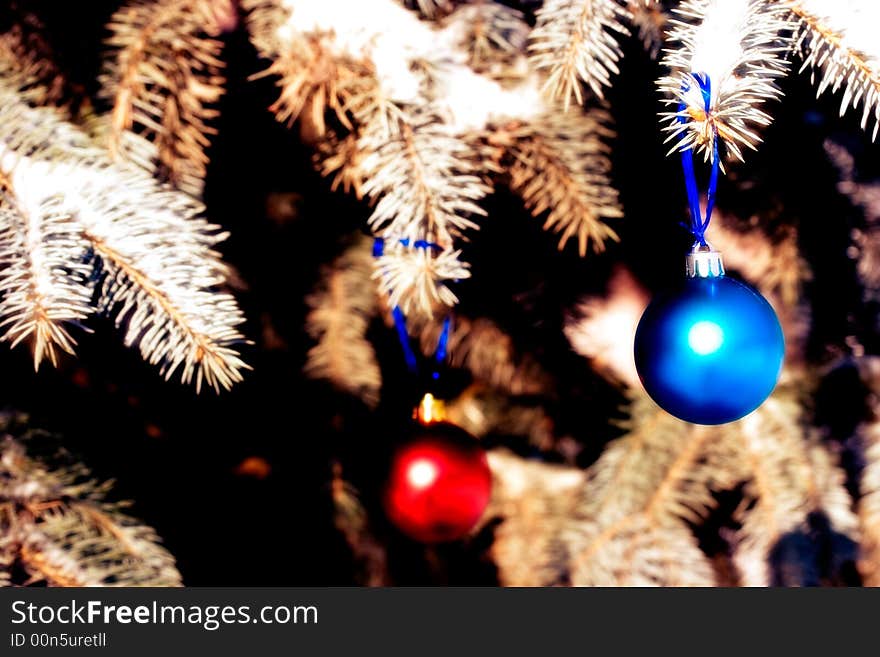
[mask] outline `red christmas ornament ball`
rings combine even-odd
[[[491,473],[485,452],[474,437],[459,427],[445,422],[435,422],[422,426],[418,426],[411,437],[393,456],[384,499],[386,513],[394,525],[411,538],[427,543],[452,541],[463,537],[473,529],[487,506],[491,495]]]

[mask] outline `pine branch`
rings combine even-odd
[[[323,137],[327,132],[325,116],[329,110],[344,127],[353,129],[347,114],[348,97],[358,78],[369,73],[363,66],[350,59],[337,56],[332,44],[332,35],[323,33],[307,34],[294,33],[282,41],[276,34],[290,16],[284,7],[268,0],[250,0],[244,4],[250,8],[249,21],[253,35],[252,40],[263,56],[271,59],[270,67],[255,77],[277,76],[281,94],[270,107],[277,120],[290,126],[301,118],[315,137]]]
[[[627,269],[619,268],[613,273],[608,285],[608,290],[604,297],[587,297],[579,301],[566,318],[564,332],[574,351],[590,360],[593,368],[611,381],[624,384],[634,389],[640,387],[639,378],[633,358],[632,347],[638,323],[649,301],[648,293]]]
[[[378,403],[382,379],[374,350],[366,335],[369,323],[379,312],[376,291],[369,281],[374,268],[371,241],[366,238],[361,238],[322,272],[322,281],[319,287],[306,298],[310,311],[306,318],[306,329],[316,343],[308,352],[304,371],[310,377],[330,380],[338,387],[360,398],[371,407]]]
[[[793,25],[785,19],[787,13],[783,4],[765,0],[686,0],[675,12],[683,18],[671,20],[672,28],[668,35],[671,47],[663,61],[672,71],[658,83],[669,99],[665,102],[677,109],[663,114],[669,141],[675,142],[671,151],[692,148],[703,153],[707,160],[712,158],[712,143],[715,135],[731,155],[743,160],[742,147],[755,149],[760,140],[757,129],[770,123],[772,119],[762,108],[764,103],[782,95],[774,81],[787,71],[787,63],[784,59]],[[711,96],[707,112],[701,89],[693,77],[696,73],[707,75],[711,86]]]
[[[863,452],[866,462],[860,482],[861,497],[858,506],[858,513],[863,537],[859,568],[866,586],[880,586],[880,425],[875,421],[861,429],[860,435],[863,446]]]
[[[611,75],[618,72],[617,64],[622,54],[614,33],[626,34],[627,30],[622,21],[626,11],[614,0],[546,0],[537,13],[537,23],[532,33],[531,61],[534,68],[547,73],[545,89],[553,99],[562,100],[565,110],[573,98],[579,106],[584,103],[581,82],[585,82],[598,97],[603,98],[603,87],[611,85]]]
[[[215,130],[209,122],[217,116],[216,104],[223,91],[222,62],[219,57],[223,44],[214,38],[223,31],[225,23],[235,10],[231,0],[132,0],[113,15],[108,26],[112,34],[108,41],[110,47],[101,80],[101,97],[112,103],[105,143],[112,158],[130,159],[142,165],[144,152],[130,149],[138,143],[127,141],[125,133],[134,132],[153,144],[156,150],[148,169],[161,179],[194,196],[201,195],[208,161],[205,151]]]
[[[606,240],[618,241],[617,235],[603,220],[622,217],[616,191],[610,185],[608,176],[610,171],[609,148],[603,141],[614,134],[606,125],[608,119],[604,113],[595,110],[583,115],[548,113],[529,123],[513,123],[496,130],[487,138],[490,145],[506,148],[507,156],[502,161],[502,168],[508,172],[510,189],[520,195],[534,216],[546,215],[544,228],[561,234],[559,245],[561,250],[570,238],[577,238],[579,254],[584,257],[589,245],[597,252],[604,250]]]
[[[784,0],[781,4],[788,8],[799,24],[795,49],[803,60],[801,70],[811,68],[818,95],[829,89],[834,93],[842,92],[840,111],[841,116],[850,108],[862,110],[861,127],[867,129],[869,120],[873,120],[872,140],[876,138],[880,124],[880,50],[877,46],[873,27],[876,19],[875,8],[864,3],[845,0],[832,3],[822,0]]]
[[[653,0],[630,0],[626,3],[629,15],[629,19],[636,31],[638,37],[642,42],[646,51],[653,60],[657,58],[664,43],[669,20],[669,16],[660,2]]]
[[[59,451],[37,458],[27,452],[44,450],[45,439],[32,431],[17,438],[7,434],[0,442],[0,527],[3,537],[0,541],[0,584],[42,584],[53,586],[179,586],[181,581],[172,557],[161,545],[153,530],[121,512],[121,504],[105,501],[108,486],[98,484],[83,465],[73,461],[66,452]],[[28,578],[22,582],[12,578],[19,568]],[[9,419],[4,417],[3,423],[9,430]]]
[[[16,2],[11,2],[9,9],[15,21],[7,31],[0,35],[0,59],[10,63],[22,80],[22,94],[35,105],[60,105],[70,99],[71,91],[64,75],[56,64],[53,50],[44,37],[44,26],[36,15],[23,11]]]
[[[462,140],[448,134],[439,120],[429,112],[406,115],[388,134],[384,121],[375,121],[365,126],[359,141],[359,149],[365,153],[360,167],[366,179],[363,189],[365,195],[376,201],[376,207],[368,222],[379,235],[414,240],[423,239],[447,247],[466,230],[478,227],[470,217],[474,215],[482,216],[486,213],[477,203],[489,190],[475,173],[473,150]]]
[[[4,329],[2,339],[11,343],[12,348],[24,341],[31,343],[35,370],[45,358],[57,366],[58,350],[73,354],[75,341],[64,325],[77,323],[92,314],[91,300],[94,286],[90,280],[92,269],[88,262],[88,243],[83,239],[77,222],[63,207],[63,201],[57,197],[47,196],[32,207],[21,207],[8,184],[0,197],[0,261],[4,266],[0,275],[0,288],[4,293],[0,306],[0,328]],[[23,197],[33,199],[36,195],[23,189]]]
[[[391,584],[387,561],[386,549],[371,533],[367,513],[360,500],[356,489],[343,478],[342,466],[337,462],[333,463],[333,479],[331,483],[332,498],[334,505],[334,525],[343,534],[353,553],[358,570],[358,581],[361,586],[387,586]]]
[[[505,61],[522,61],[520,43],[524,27],[519,15],[492,2],[460,8],[437,29],[389,0],[378,0],[366,12],[361,5],[302,0],[294,6],[279,0],[248,0],[250,37],[260,51],[277,63],[284,53],[308,41],[320,43],[320,66],[316,57],[306,56],[283,87],[289,99],[281,118],[301,117],[316,126],[311,132],[324,138],[317,159],[321,172],[333,177],[333,186],[346,186],[376,204],[369,221],[374,233],[386,239],[386,251],[378,263],[376,278],[394,306],[429,314],[437,307],[457,302],[446,282],[467,276],[466,264],[460,262],[456,242],[477,226],[475,217],[485,214],[478,203],[489,190],[480,173],[474,135],[513,120],[523,129],[521,142],[512,145],[507,164],[524,162],[515,172],[515,183],[536,215],[548,210],[547,225],[560,232],[563,243],[576,234],[583,252],[591,239],[595,249],[615,234],[600,220],[621,214],[614,194],[607,182],[608,161],[598,137],[607,135],[594,118],[577,121],[577,128],[568,128],[543,102],[534,76]],[[524,179],[546,164],[555,176],[546,192]],[[326,129],[326,113],[348,131]],[[482,76],[467,66],[466,59],[486,68]],[[426,249],[412,245],[425,242],[439,246]]]
[[[864,301],[871,302],[880,300],[880,184],[873,180],[860,180],[856,169],[854,157],[844,146],[829,139],[823,145],[828,159],[839,172],[840,176],[836,189],[864,214],[865,227],[853,227],[851,234],[857,255],[856,268],[863,291]]]
[[[88,136],[47,109],[33,109],[22,102],[10,80],[0,75],[0,169],[6,177],[19,207],[25,208],[32,227],[29,239],[43,238],[47,243],[27,246],[30,258],[52,256],[37,265],[41,268],[49,267],[57,291],[60,262],[67,262],[65,275],[74,279],[83,272],[83,241],[96,258],[97,270],[88,285],[98,285],[97,311],[115,314],[117,325],[125,325],[125,343],[138,346],[145,359],[158,366],[166,378],[178,371],[184,382],[194,382],[198,390],[203,382],[219,390],[241,380],[241,370],[246,368],[233,347],[244,340],[235,327],[244,320],[231,295],[216,290],[225,278],[225,269],[213,247],[226,236],[199,217],[203,207],[184,194],[163,188],[149,175],[136,168],[110,161],[103,151],[94,147]],[[55,223],[39,226],[39,208],[54,208]],[[75,305],[81,297],[75,295],[56,304],[60,308],[75,307],[74,316],[85,311]],[[65,226],[68,219],[76,224],[76,228]],[[70,345],[59,337],[60,345]]]
[[[448,249],[437,252],[431,248],[414,247],[392,242],[387,244],[384,254],[376,260],[373,278],[378,281],[380,292],[387,296],[389,306],[398,307],[407,315],[416,313],[429,318],[438,310],[455,305],[458,299],[448,284],[470,277],[468,265],[459,259],[461,251]]]
[[[633,413],[635,419],[632,431],[611,444],[588,472],[588,481],[582,492],[575,518],[559,538],[571,557],[571,583],[575,585],[710,586],[716,581],[711,566],[686,523],[700,521],[714,504],[710,491],[717,480],[724,478],[724,470],[704,457],[714,438],[712,429],[682,423],[645,400],[639,400]]]
[[[858,364],[861,376],[871,393],[869,419],[857,428],[859,459],[862,465],[861,475],[858,484],[859,497],[857,511],[862,537],[858,566],[863,579],[863,584],[867,586],[880,586],[880,413],[878,408],[876,395],[880,385],[880,360],[876,357],[867,357],[859,360]]]
[[[567,523],[585,479],[583,471],[575,468],[548,464],[522,459],[504,450],[496,449],[489,452],[488,456],[493,475],[493,498],[483,518],[493,519],[499,517],[503,519],[494,531],[495,539],[491,548],[491,555],[498,569],[499,583],[503,586],[543,586],[562,583],[566,575],[565,555],[559,551],[553,539],[558,530]]]
[[[743,585],[754,586],[805,584],[816,581],[820,556],[815,548],[786,550],[787,542],[799,534],[807,535],[810,514],[825,514],[833,531],[856,538],[857,523],[851,509],[851,501],[845,488],[843,474],[820,445],[804,437],[798,405],[778,391],[755,412],[741,420],[736,438],[741,455],[738,459],[743,477],[747,479],[744,489],[744,499],[734,518],[742,525],[737,534],[733,558]]]
[[[358,147],[359,138],[357,133],[351,133],[341,138],[334,134],[328,134],[325,139],[319,143],[315,159],[316,166],[320,174],[331,179],[331,190],[336,191],[341,188],[345,193],[352,193],[358,200],[363,198],[364,175],[361,169],[361,164],[364,154]]]

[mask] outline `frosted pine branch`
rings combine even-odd
[[[17,438],[7,434],[0,441],[0,585],[97,586],[180,586],[181,580],[172,556],[162,547],[154,531],[121,511],[122,505],[105,501],[109,486],[94,481],[87,468],[62,451],[47,452],[47,439],[34,431]],[[10,418],[4,417],[4,429],[9,430]],[[30,455],[31,450],[41,456]]]
[[[3,331],[3,339],[14,347],[25,340],[32,345],[35,370],[45,358],[56,366],[59,351],[74,353],[75,340],[68,331],[68,324],[77,324],[95,311],[90,304],[94,287],[90,280],[92,267],[88,263],[88,242],[83,238],[78,222],[63,208],[63,199],[49,195],[43,196],[39,190],[20,189],[21,198],[32,203],[29,208],[20,204],[8,185],[0,200],[0,263],[3,267],[0,277],[0,289],[4,292],[0,307],[0,327]],[[34,179],[33,183],[42,186],[42,182]]]
[[[875,139],[880,128],[880,48],[877,44],[876,34],[877,8],[874,4],[851,0],[785,0],[781,4],[789,8],[799,24],[796,49],[803,60],[802,70],[810,67],[818,96],[828,89],[835,93],[842,92],[840,110],[841,116],[850,108],[857,111],[861,105],[861,127],[867,130],[869,121],[873,123],[872,138]]]
[[[54,110],[30,108],[18,97],[14,78],[0,80],[0,167],[16,205],[32,224],[26,238],[28,256],[39,268],[44,300],[67,291],[59,286],[73,284],[86,272],[84,252],[95,258],[86,290],[55,303],[69,315],[53,311],[46,316],[77,319],[85,313],[81,300],[97,284],[97,311],[114,315],[117,324],[125,328],[125,344],[139,347],[144,358],[168,377],[177,374],[185,382],[193,382],[198,390],[204,383],[219,390],[239,381],[245,367],[234,347],[244,340],[236,327],[244,320],[231,295],[218,291],[226,271],[213,247],[226,236],[199,216],[203,207],[186,195],[160,186],[150,175],[130,165],[114,163],[83,132],[60,119]],[[38,323],[17,325],[16,336],[28,333],[37,338],[35,355],[46,349]],[[6,312],[16,302],[17,281],[6,277]],[[58,333],[56,344],[65,350],[73,344]],[[46,219],[40,212],[52,210],[55,223],[38,224]],[[67,262],[65,275],[60,274],[62,260]],[[32,322],[43,316],[37,311]],[[29,267],[19,261],[14,267]],[[28,314],[16,314],[23,321]]]
[[[670,47],[663,61],[672,71],[658,82],[673,110],[664,114],[665,129],[669,134],[667,141],[674,142],[673,151],[691,147],[711,160],[714,134],[733,157],[743,160],[743,148],[755,149],[760,140],[758,129],[769,124],[772,117],[762,109],[765,103],[782,95],[774,81],[786,72],[787,64],[784,57],[793,27],[786,19],[787,12],[782,4],[765,0],[685,0],[675,12],[680,18],[670,20],[672,27],[668,35]],[[693,75],[707,75],[711,86],[711,95],[707,111],[701,91]]]
[[[640,285],[629,271],[621,268],[616,270],[609,281],[607,294],[603,297],[588,297],[581,300],[567,317],[564,332],[574,351],[590,360],[593,367],[612,381],[623,383],[636,390],[640,384],[632,353],[632,346],[639,320],[650,299],[648,292]]]
[[[463,140],[449,135],[434,115],[417,114],[408,116],[387,134],[383,125],[370,124],[364,127],[358,147],[365,154],[359,167],[366,179],[362,193],[376,200],[376,207],[368,222],[379,235],[417,240],[425,239],[445,247],[466,230],[477,227],[471,216],[486,214],[477,203],[489,190],[476,174],[473,162],[476,155]]]
[[[621,51],[615,35],[628,33],[624,23],[625,9],[614,0],[547,0],[537,14],[537,24],[533,31],[530,47],[532,64],[538,70],[547,73],[545,88],[552,98],[561,100],[566,109],[573,98],[579,106],[584,100],[581,83],[586,83],[597,96],[603,97],[603,87],[611,85],[611,75],[617,73]]]
[[[6,33],[0,34],[0,58],[13,68],[22,83],[21,93],[36,105],[59,105],[70,100],[70,89],[64,75],[54,61],[52,49],[44,37],[44,26],[34,14],[22,13]],[[10,11],[16,14],[21,10],[14,5]]]
[[[497,173],[509,165],[513,185],[536,215],[546,213],[546,226],[560,233],[562,243],[575,236],[583,254],[590,243],[597,250],[615,235],[603,219],[620,216],[616,194],[608,183],[609,162],[601,140],[610,134],[594,116],[575,116],[571,126],[556,116],[557,108],[542,98],[540,76],[529,70],[523,51],[527,27],[518,13],[490,2],[460,7],[435,27],[391,0],[366,3],[349,0],[246,0],[251,40],[273,63],[268,71],[278,75],[282,95],[273,108],[285,122],[297,117],[310,135],[323,138],[316,161],[324,175],[334,176],[333,185],[346,187],[376,204],[369,223],[377,235],[393,240],[424,241],[439,245],[440,251],[419,253],[403,248],[384,254],[378,279],[395,302],[426,312],[435,304],[452,305],[456,299],[442,281],[464,277],[466,269],[458,260],[456,243],[477,227],[477,218],[485,213],[478,204],[489,190],[485,168]],[[515,123],[522,131],[498,160],[482,159],[475,148],[485,131]],[[342,129],[328,130],[323,115],[330,114]],[[535,182],[545,177],[545,167],[553,174],[546,190]],[[300,62],[288,68],[285,60]]]
[[[633,26],[638,37],[642,42],[646,51],[653,58],[657,58],[665,41],[665,34],[668,24],[669,16],[661,4],[654,0],[630,0],[627,4],[629,19]]]
[[[395,244],[392,238],[386,242],[386,252],[377,259],[373,276],[378,282],[380,291],[388,296],[388,305],[400,307],[404,314],[415,312],[430,318],[438,308],[453,306],[458,300],[448,283],[470,277],[469,268],[460,259],[460,251],[444,250],[437,252],[433,249]]]
[[[876,395],[880,385],[880,361],[877,357],[861,358],[858,364],[862,379],[874,396],[868,419],[857,430],[859,460],[863,465],[858,486],[859,498],[857,510],[862,539],[858,563],[864,584],[868,586],[880,586],[880,408],[877,404]]]
[[[160,178],[193,195],[201,195],[208,159],[205,152],[214,131],[209,122],[218,115],[215,105],[222,93],[222,61],[219,57],[223,44],[215,39],[234,18],[235,7],[232,0],[133,0],[113,15],[108,26],[112,34],[108,41],[110,47],[101,79],[101,96],[112,104],[112,111],[106,118],[108,126],[102,134],[110,156],[126,158],[141,165],[150,163],[149,170]],[[144,150],[143,142],[125,138],[129,131],[141,136],[154,147],[154,151]]]

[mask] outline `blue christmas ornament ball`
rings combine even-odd
[[[634,353],[638,373],[647,392],[658,405],[679,419],[698,424],[715,425],[734,421],[753,411],[770,395],[778,380],[784,356],[784,338],[777,316],[766,300],[752,288],[732,278],[722,275],[687,278],[680,288],[657,296],[651,302],[640,320],[635,338]]]

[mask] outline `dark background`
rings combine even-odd
[[[0,404],[31,413],[34,424],[63,434],[67,445],[102,477],[116,479],[116,496],[135,501],[132,513],[156,528],[177,560],[187,585],[340,585],[354,583],[354,569],[347,545],[334,528],[330,487],[332,459],[338,458],[363,496],[380,540],[388,544],[392,577],[399,584],[449,583],[490,584],[497,580],[484,551],[491,541],[491,526],[470,542],[439,547],[429,555],[387,526],[375,504],[388,452],[409,413],[412,389],[394,333],[379,323],[370,330],[384,371],[383,404],[375,411],[300,374],[310,342],[304,330],[305,296],[317,282],[321,265],[333,259],[366,224],[368,205],[336,192],[312,169],[310,148],[266,110],[278,94],[274,79],[247,80],[264,67],[240,27],[225,37],[228,83],[204,194],[209,218],[233,233],[221,249],[243,284],[235,291],[249,320],[243,330],[254,343],[243,351],[254,370],[231,393],[199,395],[173,380],[166,384],[136,351],[125,349],[110,322],[92,321],[93,334],[77,333],[79,357],[35,374],[28,350],[0,348]],[[474,276],[457,288],[463,315],[488,315],[510,333],[521,351],[533,353],[557,380],[556,396],[547,402],[559,431],[570,433],[583,443],[582,464],[587,466],[615,431],[608,422],[624,398],[573,353],[562,333],[563,313],[584,293],[602,293],[614,263],[624,261],[654,290],[677,277],[689,236],[676,226],[685,215],[684,191],[677,159],[666,157],[656,115],[661,108],[655,82],[662,70],[633,38],[624,40],[625,57],[607,100],[619,133],[613,143],[614,183],[620,191],[626,219],[615,224],[623,240],[603,255],[579,259],[573,245],[558,253],[555,238],[524,212],[519,201],[500,190],[484,204],[490,213],[465,249]],[[845,337],[855,335],[869,353],[877,353],[876,308],[865,304],[848,249],[851,229],[864,223],[860,212],[836,192],[837,173],[825,157],[822,141],[831,136],[856,155],[860,177],[870,181],[880,170],[869,138],[859,131],[857,113],[838,120],[838,100],[816,99],[807,75],[784,79],[785,99],[770,106],[776,120],[764,133],[765,144],[719,184],[719,207],[745,218],[759,213],[769,233],[784,225],[798,226],[800,244],[814,274],[806,292],[813,319],[809,353],[816,364],[830,362],[846,352]],[[57,0],[19,3],[40,15],[59,62],[74,84],[95,97],[105,23],[119,3],[106,0],[78,3]],[[832,390],[819,397],[819,418],[835,432],[844,432],[864,411],[851,369],[843,367]],[[525,454],[558,460],[508,436],[489,436],[486,444],[503,444]],[[239,466],[251,456],[264,460],[270,469],[266,477],[243,473]],[[280,199],[293,205],[285,221],[271,218],[267,209]],[[446,379],[451,394],[468,382],[465,374],[452,372]]]

